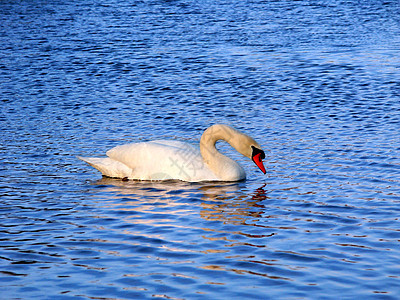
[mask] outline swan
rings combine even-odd
[[[239,181],[247,178],[244,170],[237,162],[222,154],[216,149],[215,145],[218,140],[223,140],[227,142],[241,154],[251,159],[265,175],[266,171],[262,161],[265,157],[265,153],[254,139],[228,125],[215,124],[205,130],[201,137],[199,149],[185,142],[170,140],[159,140],[129,144],[117,146],[106,152],[107,158],[83,157],[77,157],[101,172],[104,176],[117,178],[139,180],[178,180],[190,182],[211,181]]]

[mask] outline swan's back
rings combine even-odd
[[[187,143],[176,141],[160,140],[155,141],[122,145],[109,150],[106,154],[110,159],[123,164],[132,170],[132,175],[128,178],[143,180],[156,180],[177,179],[185,181],[198,181],[205,177],[210,178],[207,180],[215,180],[215,176],[205,165],[198,149]]]

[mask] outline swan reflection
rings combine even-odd
[[[264,213],[265,206],[260,202],[267,199],[265,188],[265,184],[249,194],[248,194],[245,189],[237,190],[235,194],[220,190],[214,191],[207,190],[203,192],[203,198],[202,209],[200,213],[201,217],[207,220],[218,220],[226,223],[247,225],[250,217],[252,221],[256,221],[252,218],[261,218]]]
[[[237,274],[248,274],[266,277],[270,279],[291,280],[287,277],[276,275],[273,266],[281,265],[275,259],[265,259],[243,252],[243,247],[270,251],[268,245],[270,238],[276,234],[276,228],[264,226],[267,210],[263,203],[268,199],[265,183],[254,189],[254,184],[246,182],[231,183],[217,182],[199,184],[176,181],[167,182],[131,181],[126,182],[119,179],[104,178],[94,183],[98,187],[104,201],[97,201],[112,214],[116,213],[126,225],[121,227],[120,233],[128,235],[126,240],[134,240],[134,245],[148,250],[152,252],[155,260],[163,264],[170,265],[185,263],[189,260],[199,256],[204,257],[196,267],[200,270],[228,271]],[[254,226],[266,227],[263,234],[253,232]],[[237,268],[236,263],[242,264],[246,262],[249,268]]]
[[[228,195],[238,192],[242,189],[243,183],[241,182],[212,182],[192,183],[176,180],[154,181],[125,181],[113,178],[104,177],[92,184],[98,187],[102,187],[102,192],[107,192],[109,197],[115,199],[128,196],[132,196],[132,200],[139,201],[148,202],[149,199],[156,198],[160,201],[171,202],[179,198],[187,198],[200,200],[198,199],[213,201],[223,199],[231,199],[233,196]],[[138,198],[137,196],[143,196],[142,198]]]
[[[189,201],[188,205],[196,206],[200,206],[200,216],[206,220],[217,220],[227,223],[237,224],[235,223],[245,224],[244,222],[248,217],[257,218],[262,217],[265,208],[262,202],[267,199],[265,188],[265,184],[250,192],[245,182],[227,182],[191,183],[173,180],[167,181],[124,181],[117,179],[104,177],[93,184],[101,188],[102,199],[109,200],[107,204],[117,207],[124,206],[120,209],[129,210],[129,203],[136,208],[140,203],[149,204],[154,203],[172,206],[178,203],[182,205],[185,200]],[[119,203],[112,200],[123,200]]]
[[[251,191],[247,182],[229,183],[224,182],[196,183],[190,183],[179,181],[165,181],[161,182],[153,181],[124,181],[105,177],[94,183],[97,187],[101,187],[101,199],[98,203],[103,207],[108,207],[120,211],[133,212],[125,215],[125,222],[139,224],[155,224],[161,222],[160,215],[162,215],[164,222],[170,222],[177,226],[176,219],[183,215],[191,215],[192,220],[200,218],[207,221],[218,221],[224,224],[257,226],[272,229],[268,226],[261,225],[268,217],[264,203],[268,198],[265,184]],[[197,221],[195,225],[201,225],[202,230],[211,231],[216,230],[208,223]],[[134,212],[146,213],[146,215],[135,215]],[[247,237],[249,234],[239,232]],[[270,232],[265,236],[271,236]],[[158,217],[154,216],[157,212]]]

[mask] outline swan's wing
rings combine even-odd
[[[106,153],[108,157],[121,163],[127,166],[133,170],[133,175],[134,179],[153,180],[162,178],[165,179],[178,179],[188,181],[197,181],[200,175],[204,177],[204,172],[207,172],[207,177],[211,176],[209,170],[205,165],[199,150],[191,145],[187,143],[175,141],[158,140],[156,141],[123,145],[113,148]]]
[[[164,160],[175,156],[185,152],[195,155],[199,155],[199,150],[187,143],[177,141],[161,140],[156,140],[156,141],[137,143],[128,144],[117,146],[106,152],[107,156],[114,160],[121,162],[132,168],[135,168],[145,163],[153,160],[162,158]]]
[[[163,145],[168,147],[172,147],[178,149],[184,150],[189,148],[193,150],[196,150],[196,148],[190,144],[185,142],[178,141],[172,140],[153,140],[155,141],[147,142],[148,143],[160,145]]]

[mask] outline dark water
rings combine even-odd
[[[339,299],[400,299],[400,6],[398,1],[93,1],[23,1],[0,1],[0,196],[0,286],[2,299],[240,299]],[[203,130],[213,123],[231,124],[255,137],[267,152],[265,176],[250,162],[226,146],[219,145],[246,168],[248,177],[246,182],[204,184],[127,182],[101,178],[98,172],[76,159],[76,155],[95,156],[118,144],[161,138],[197,142]]]

